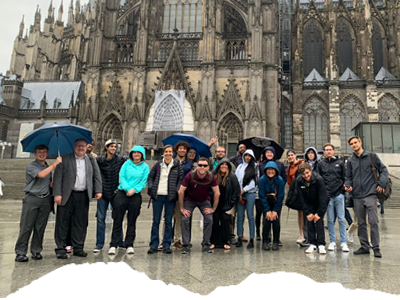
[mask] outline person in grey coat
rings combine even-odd
[[[362,148],[362,142],[359,136],[353,136],[348,139],[348,142],[354,152],[348,159],[347,163],[346,178],[344,185],[346,191],[352,193],[355,213],[358,219],[358,235],[361,245],[359,249],[354,252],[355,255],[362,254],[369,254],[371,247],[368,238],[366,217],[368,214],[368,221],[370,225],[372,249],[375,257],[382,257],[379,246],[380,239],[379,234],[377,207],[377,193],[383,192],[388,180],[388,171],[386,167],[375,153],[371,154],[375,157],[375,166],[379,175],[379,181],[376,183],[371,162],[370,153]]]
[[[102,181],[100,171],[98,165],[92,155],[86,155],[86,151],[87,143],[85,139],[77,139],[74,144],[74,152],[67,154],[62,157],[62,163],[56,168],[53,181],[53,190],[54,200],[57,205],[57,210],[55,230],[56,254],[58,259],[68,259],[65,248],[68,230],[71,223],[71,238],[73,249],[73,256],[87,257],[87,253],[83,251],[87,230],[88,222],[89,202],[94,196],[98,201],[102,196]]]

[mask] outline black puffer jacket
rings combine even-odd
[[[102,192],[102,198],[105,200],[110,201],[112,200],[119,185],[119,173],[122,166],[126,160],[124,157],[116,154],[110,159],[107,159],[107,154],[96,158],[101,174],[103,187]]]
[[[182,181],[184,177],[183,174],[183,167],[177,159],[173,159],[173,164],[169,172],[168,177],[168,201],[178,201],[178,191],[180,187]],[[148,193],[153,200],[157,200],[157,195],[158,187],[160,179],[161,164],[163,163],[163,159],[154,165],[149,174],[148,179]]]
[[[300,176],[296,177],[296,183],[298,190],[298,195],[301,201],[305,215],[313,214],[317,213],[322,219],[327,209],[328,202],[328,198],[324,181],[322,177],[316,172],[312,172],[311,181],[308,187],[304,179]]]
[[[332,198],[336,197],[340,194],[344,194],[345,192],[344,188],[345,176],[345,169],[344,164],[342,160],[335,157],[331,158],[332,159],[325,158],[318,162],[318,172],[323,178],[326,186],[328,198]]]
[[[224,199],[219,199],[218,207],[222,207],[222,211],[227,211],[231,210],[238,201],[239,200],[240,192],[240,186],[237,178],[233,172],[232,171],[232,166],[229,159],[225,158],[222,158],[217,167],[212,172],[215,176],[217,172],[218,172],[221,165],[221,164],[225,162],[228,163],[229,173],[229,174],[226,181],[225,190],[225,195]],[[213,196],[211,196],[211,199],[213,199]]]

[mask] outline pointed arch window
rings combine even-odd
[[[304,149],[311,146],[321,150],[323,146],[328,140],[328,113],[326,108],[324,104],[318,99],[314,98],[309,101],[306,105],[303,112],[304,125]]]
[[[314,68],[321,74],[323,73],[323,45],[322,32],[320,27],[314,19],[305,27],[303,38],[304,68],[304,75],[308,75]]]
[[[385,98],[380,99],[378,103],[378,111],[379,121],[396,122],[400,122],[400,108],[399,106],[393,98],[387,97],[383,97]]]
[[[244,20],[238,11],[232,7],[226,4],[223,9],[224,21],[224,30],[223,37],[226,41],[225,48],[225,60],[244,60],[247,58],[246,53],[247,27]]]
[[[373,20],[372,25],[373,25],[372,30],[372,46],[373,50],[374,68],[374,75],[378,74],[379,71],[383,65],[383,58],[384,54],[383,51],[383,39],[380,25],[378,23],[376,20]]]
[[[282,132],[282,143],[283,148],[289,149],[293,148],[293,144],[292,140],[293,134],[293,119],[291,110],[291,106],[290,102],[286,99],[284,99],[282,105],[283,103],[282,112],[282,125],[283,123]]]
[[[353,42],[351,33],[350,28],[346,22],[342,20],[339,20],[336,27],[337,36],[337,40],[338,52],[337,50],[338,57],[338,61],[339,75],[342,75],[347,68],[353,69]]]
[[[341,149],[342,153],[346,153],[348,154],[352,153],[352,149],[348,144],[348,139],[353,135],[352,130],[357,124],[365,119],[365,115],[364,110],[360,103],[355,98],[349,98],[343,102],[340,106],[340,129],[341,145]]]

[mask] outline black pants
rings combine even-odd
[[[57,206],[57,212],[55,230],[55,240],[57,248],[54,250],[58,254],[65,254],[66,250],[68,233],[69,228],[71,225],[71,243],[75,252],[78,251],[83,250],[87,232],[89,205],[89,199],[86,191],[78,192],[72,191],[68,200],[64,206]]]
[[[313,221],[311,222],[307,220],[308,238],[310,242],[310,244],[317,246],[321,245],[325,246],[325,236],[324,225],[323,216],[321,216],[321,219],[316,222]]]
[[[279,244],[280,234],[280,218],[281,210],[276,213],[278,214],[278,218],[272,221],[265,218],[266,214],[264,211],[263,215],[263,219],[264,217],[263,224],[263,242],[270,243],[271,241],[271,228],[272,226],[273,236],[273,243]]]
[[[214,244],[216,248],[217,247],[222,247],[229,244],[230,234],[230,224],[231,216],[224,211],[223,212],[221,208],[217,208],[215,212],[213,214],[213,221],[212,232],[210,240],[211,244]]]
[[[30,247],[31,253],[41,253],[43,246],[43,238],[48,219],[49,214],[52,208],[53,201],[51,196],[43,198],[36,197],[35,195],[29,194],[24,197],[21,215],[19,236],[15,246],[15,253],[26,255],[28,250],[28,243],[33,230],[33,234]]]
[[[256,234],[257,236],[261,236],[260,230],[261,226],[261,218],[263,215],[263,207],[260,199],[256,199],[255,203],[256,211],[255,221],[256,227]],[[264,220],[263,221],[264,223]]]
[[[136,234],[136,222],[141,210],[142,198],[140,193],[135,194],[129,197],[126,195],[125,191],[119,190],[114,199],[114,206],[112,212],[113,223],[112,234],[111,240],[110,247],[116,247],[120,244],[122,227],[123,220],[125,215],[126,211],[128,211],[127,223],[127,229],[125,239],[125,248],[132,247],[135,240]]]

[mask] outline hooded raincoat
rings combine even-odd
[[[247,150],[246,150],[242,157],[243,161],[244,162],[237,167],[235,174],[239,182],[241,190],[244,190],[245,193],[249,192],[254,193],[256,192],[256,183],[258,180],[258,170],[257,165],[258,164],[254,163],[255,173],[255,181],[254,179],[250,181],[250,183],[244,186],[243,185],[243,180],[245,175],[245,171],[248,165],[245,160],[245,155],[248,154],[252,156],[254,160],[254,162],[256,161],[253,150],[249,149]]]
[[[264,160],[259,164],[259,173],[261,177],[264,173],[264,171],[266,164],[270,161],[271,161],[275,162],[278,168],[278,173],[284,181],[286,184],[287,180],[287,176],[286,171],[284,164],[281,161],[277,160],[276,159],[276,152],[274,148],[275,147],[269,146],[263,149]],[[266,157],[265,153],[268,149],[269,150],[272,152],[273,152],[274,156],[272,160],[268,160]]]
[[[285,183],[282,178],[279,174],[279,169],[276,163],[270,160],[265,166],[263,174],[259,182],[259,199],[260,199],[264,209],[264,212],[273,211],[277,212],[281,210],[285,192]],[[266,173],[268,168],[273,168],[277,171],[273,178],[269,178]],[[274,203],[267,201],[266,195],[271,193],[276,194],[276,200]]]
[[[145,149],[141,146],[134,146],[131,150],[129,154],[129,159],[125,162],[121,168],[119,175],[119,184],[118,189],[127,192],[131,189],[135,189],[135,193],[140,193],[146,186],[148,178],[149,172],[149,166],[144,162],[145,158]],[[133,163],[132,152],[137,151],[142,152],[143,160],[137,164]]]

